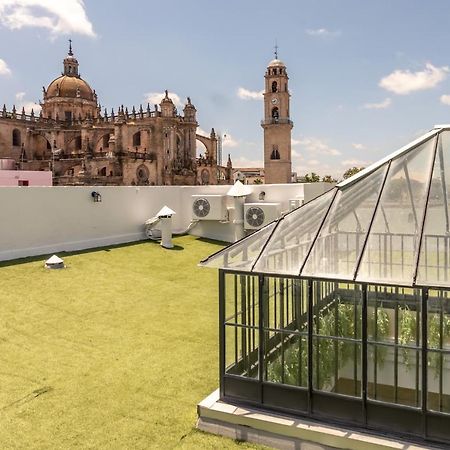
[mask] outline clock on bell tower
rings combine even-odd
[[[277,52],[275,52],[275,59],[270,62],[267,68],[265,75],[264,106],[264,119],[261,123],[264,130],[264,156],[265,184],[271,184],[290,183],[292,170],[291,155],[291,131],[293,127],[293,123],[290,119],[289,108],[289,102],[290,96],[288,88],[288,77],[285,64],[277,58]]]

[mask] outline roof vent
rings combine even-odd
[[[60,269],[65,268],[64,261],[56,255],[54,255],[48,259],[45,263],[45,268],[52,269]]]

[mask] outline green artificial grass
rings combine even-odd
[[[63,270],[48,270],[43,267],[44,258],[1,264],[0,273],[0,448],[6,448],[165,448],[254,448],[258,447],[199,432],[195,428],[197,403],[218,387],[218,283],[216,270],[197,268],[198,261],[221,248],[221,243],[209,242],[189,236],[175,238],[176,249],[165,250],[156,243],[146,242],[63,255],[67,267]]]

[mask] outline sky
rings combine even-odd
[[[286,0],[280,2],[261,0],[139,0],[0,0],[0,104],[38,110],[43,88],[60,74],[71,37],[82,77],[96,90],[100,103],[109,110],[122,104],[130,107],[158,101],[165,89],[169,90],[180,112],[188,95],[196,107],[201,135],[209,132],[213,126],[223,137],[224,159],[230,152],[234,167],[262,166],[263,148],[263,131],[259,124],[263,114],[262,92],[265,70],[273,55],[275,41],[279,47],[278,54],[287,66],[291,96],[292,142],[293,169],[300,175],[311,172],[340,178],[346,169],[353,166],[367,166],[418,137],[437,124],[450,123],[450,25],[450,2],[446,0]]]

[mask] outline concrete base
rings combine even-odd
[[[427,450],[434,449],[439,447],[417,445],[394,438],[383,437],[367,432],[359,432],[339,426],[321,424],[316,422],[249,407],[241,407],[219,401],[219,391],[216,390],[197,405],[198,415],[197,429],[237,440],[247,441],[283,450],[327,450],[338,449],[361,450]]]

